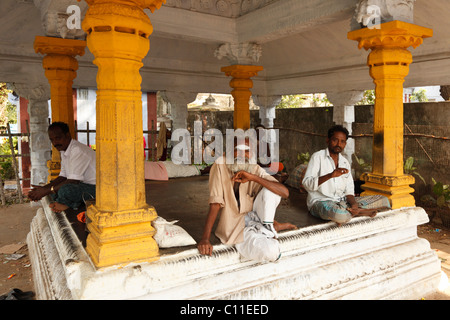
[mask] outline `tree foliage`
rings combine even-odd
[[[8,94],[12,93],[12,90],[8,89],[6,83],[0,83],[0,127],[6,127],[7,123],[17,123],[17,114],[16,107],[15,105],[10,103],[8,99]]]

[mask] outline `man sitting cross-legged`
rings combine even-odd
[[[390,205],[389,201],[386,197],[379,195],[359,197],[355,198],[354,193],[354,182],[350,170],[350,164],[341,154],[346,145],[349,134],[348,130],[342,126],[337,125],[329,129],[327,141],[328,148],[317,152],[312,155],[302,183],[308,193],[307,202],[308,209],[313,216],[326,220],[330,220],[335,222],[339,225],[346,223],[356,216],[367,216],[374,217],[378,212],[389,209]]]
[[[210,206],[205,225],[202,239],[198,244],[199,253],[206,255],[212,255],[213,247],[210,242],[210,237],[215,221],[220,211],[220,218],[215,233],[223,244],[235,244],[240,254],[246,258],[258,261],[276,261],[281,255],[277,237],[277,232],[290,229],[297,229],[297,227],[289,223],[279,223],[274,220],[276,209],[282,198],[286,198],[290,195],[288,189],[256,164],[244,163],[240,164],[238,154],[238,150],[245,154],[247,162],[251,158],[248,142],[235,147],[235,164],[226,164],[225,157],[217,159],[210,171],[209,187],[210,193],[209,202]]]
[[[85,200],[89,200],[95,198],[96,192],[96,158],[95,151],[83,144],[71,138],[68,125],[62,122],[55,122],[50,125],[48,129],[48,133],[50,140],[53,145],[61,154],[61,170],[59,176],[48,184],[44,186],[32,186],[35,188],[29,192],[28,197],[35,202],[47,195],[51,195],[54,201],[50,206],[54,212],[60,212],[70,208],[76,210],[83,205]]]

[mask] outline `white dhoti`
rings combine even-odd
[[[282,198],[264,187],[258,194],[253,205],[253,211],[247,213],[245,219],[244,240],[242,243],[236,244],[236,248],[241,255],[245,258],[261,262],[266,261],[275,261],[279,259],[281,255],[278,241],[276,240],[277,234],[273,226],[276,210]]]

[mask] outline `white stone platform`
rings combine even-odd
[[[375,218],[356,218],[346,225],[338,227],[333,223],[326,223],[280,234],[282,257],[277,263],[256,263],[243,260],[233,246],[216,246],[212,257],[201,256],[196,249],[189,249],[173,255],[163,255],[157,262],[105,268],[96,270],[64,214],[55,214],[48,207],[48,203],[43,199],[44,209],[40,208],[32,222],[31,229],[27,239],[33,271],[33,275],[37,299],[256,299],[260,300],[291,299],[417,299],[437,291],[441,277],[440,261],[426,240],[417,237],[417,226],[428,222],[428,216],[422,208],[412,207],[381,213]]]

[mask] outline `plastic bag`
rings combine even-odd
[[[161,217],[157,217],[152,223],[152,224],[156,231],[154,238],[160,248],[165,248],[195,245],[196,241],[181,227],[174,224],[178,222],[177,220],[170,222]]]

